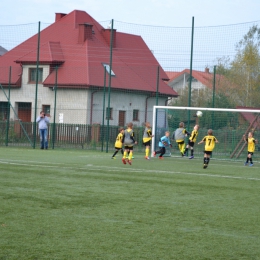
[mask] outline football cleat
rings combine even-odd
[[[146,161],[147,160],[149,160],[151,159],[147,156],[145,156]]]
[[[161,156],[157,157],[160,159],[163,159],[163,157]]]
[[[127,161],[130,166],[132,163],[132,162],[133,161],[129,160]]]
[[[206,169],[207,168],[207,164],[204,164],[203,168]]]
[[[246,162],[245,161],[244,166],[247,166],[249,164]]]
[[[250,163],[249,166],[253,166],[253,163]]]
[[[189,159],[193,159],[194,157],[195,156],[190,156]]]
[[[127,159],[123,158],[122,159],[123,164],[126,164],[126,160]]]

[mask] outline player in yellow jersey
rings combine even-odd
[[[254,140],[253,133],[251,132],[248,133],[248,137],[247,139],[245,135],[243,135],[243,137],[244,141],[248,143],[248,153],[246,161],[244,164],[246,166],[247,166],[249,161],[250,161],[250,162],[249,166],[253,166],[253,164],[252,157],[255,150],[255,145],[257,142],[257,141],[255,138]]]
[[[177,128],[173,134],[173,139],[175,139],[176,143],[177,143],[182,157],[184,156],[185,150],[185,141],[184,141],[186,136],[191,134],[184,128],[184,123],[182,122],[179,123],[179,128]]]
[[[215,136],[213,136],[213,130],[211,129],[208,130],[208,135],[203,138],[198,144],[205,142],[204,159],[204,163],[203,167],[204,169],[207,168],[210,160],[210,157],[215,146],[215,143],[219,143]]]
[[[127,124],[127,128],[124,132],[123,138],[122,142],[124,143],[124,152],[122,160],[122,161],[125,165],[127,161],[131,166],[132,162],[133,152],[133,148],[134,144],[138,144],[137,143],[134,138],[133,123],[132,124],[131,122]],[[128,153],[129,152],[128,158],[126,158]]]
[[[120,128],[119,130],[119,134],[117,136],[115,143],[115,151],[111,158],[111,159],[115,159],[116,154],[121,150],[121,154],[123,155],[123,150],[122,145],[123,147],[122,139],[123,141],[124,128]]]
[[[145,129],[143,135],[143,143],[145,146],[146,147],[145,152],[145,159],[149,160],[150,158],[149,156],[151,143],[152,136],[153,138],[151,126],[149,122],[146,122],[145,125]]]
[[[196,139],[198,135],[198,133],[199,125],[195,125],[193,130],[189,138],[189,140],[184,153],[185,153],[185,155],[190,147],[191,153],[191,157],[190,155],[189,159],[193,159],[194,157],[194,145],[196,141]]]

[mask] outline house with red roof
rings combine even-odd
[[[209,89],[212,89],[213,85],[213,73],[210,73],[208,68],[205,68],[205,71],[192,70],[192,77],[191,84],[192,90],[198,92],[198,95],[201,90]],[[190,69],[186,69],[180,72],[166,72],[170,79],[167,84],[174,90],[180,94],[181,96],[185,88],[189,86],[190,78]]]
[[[37,85],[37,116],[42,109],[53,118],[54,108],[56,99],[56,118],[63,123],[88,124],[101,124],[103,116],[102,109],[105,104],[105,111],[111,125],[119,125],[123,126],[128,122],[132,121],[137,126],[152,120],[152,109],[156,102],[160,105],[166,105],[169,97],[173,98],[178,96],[177,92],[167,85],[168,77],[141,36],[119,32],[113,28],[113,38],[111,78],[110,90],[108,89],[110,68],[110,44],[111,28],[104,28],[85,11],[75,10],[68,14],[56,13],[55,22],[40,32],[40,41],[37,33],[0,57],[0,83],[6,91],[10,85],[10,103],[14,108],[18,117],[10,111],[10,119],[30,122],[34,120],[34,110]],[[7,102],[6,96],[0,90],[0,106]],[[36,83],[37,65],[38,67],[38,84]],[[58,91],[53,91],[56,85]],[[40,48],[38,53],[38,39]]]

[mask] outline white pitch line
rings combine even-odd
[[[74,167],[70,166],[66,167],[66,166],[61,167],[60,165],[51,165],[33,164],[21,163],[11,162],[0,160],[0,163],[5,164],[15,165],[19,166],[36,167],[46,168],[71,169],[76,170],[74,169],[83,170],[90,169],[92,166],[92,170],[105,169],[110,172],[113,171],[122,171],[123,167],[116,167],[100,166],[96,166],[91,164],[85,165],[87,167]],[[260,181],[260,178],[245,177],[235,176],[221,175],[217,175],[202,173],[197,173],[173,171],[153,170],[145,170],[145,172],[152,173],[176,174],[183,175],[204,176],[214,178],[238,179],[241,180],[249,180]],[[145,169],[139,169],[131,167],[131,171],[134,172],[138,172],[143,173]]]
[[[225,178],[236,179],[249,180],[253,180],[260,181],[260,178],[254,178],[248,177],[248,178],[237,176],[219,175],[208,174],[200,173],[179,172],[172,171],[154,170],[145,170],[145,172],[156,173],[164,173],[169,174],[167,173],[174,174],[192,175],[199,176],[213,177],[220,178]],[[131,171],[138,172],[144,172],[144,170],[142,169],[131,168]],[[123,168],[115,167],[108,167],[115,170],[121,171],[122,169]],[[93,167],[100,168],[108,168],[107,166],[96,166],[92,165]],[[111,171],[110,169],[109,171]]]

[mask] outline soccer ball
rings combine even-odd
[[[203,113],[201,111],[197,111],[196,115],[198,116],[196,117],[202,117]]]

